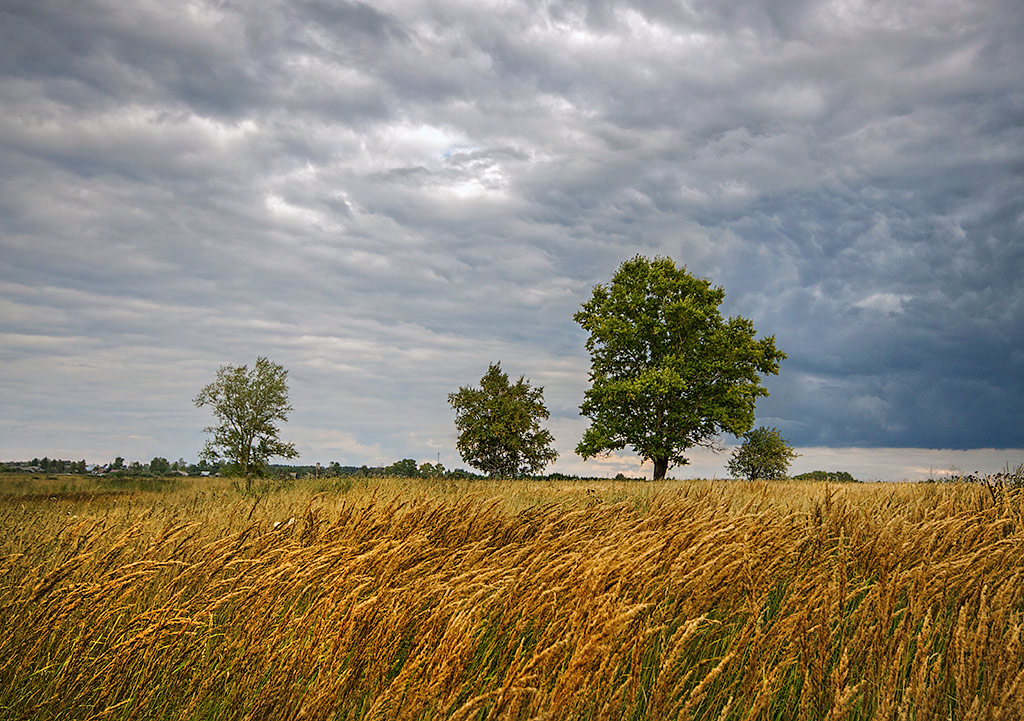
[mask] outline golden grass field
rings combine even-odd
[[[1024,719],[1024,497],[965,485],[754,483],[724,481],[580,482],[308,481],[252,499],[233,491],[221,479],[181,479],[161,490],[96,493],[95,481],[0,479],[0,719]]]

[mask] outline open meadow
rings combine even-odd
[[[417,480],[307,480],[247,498],[222,479],[186,479],[120,487],[75,477],[11,477],[0,478],[0,718],[22,719],[1024,719],[1024,497],[975,485],[752,483],[724,481],[614,482],[465,482]]]

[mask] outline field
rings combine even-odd
[[[673,482],[660,483],[584,482],[306,481],[246,498],[219,479],[180,479],[147,487],[99,488],[94,480],[0,478],[0,718],[19,719],[1024,719],[1024,497],[966,485]]]

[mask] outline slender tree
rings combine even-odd
[[[464,461],[494,478],[510,478],[538,472],[559,456],[551,446],[554,439],[549,431],[541,427],[541,422],[550,416],[544,403],[542,387],[532,387],[523,376],[514,384],[510,383],[508,375],[502,371],[499,363],[492,363],[483,377],[479,388],[464,386],[447,398],[456,412],[456,426],[459,432],[457,447]]]
[[[292,408],[288,401],[287,372],[281,365],[271,362],[265,357],[259,357],[251,371],[245,366],[224,365],[218,370],[215,381],[204,387],[193,401],[197,407],[210,406],[217,422],[204,430],[213,435],[206,442],[200,456],[203,460],[215,462],[225,458],[236,466],[238,470],[246,479],[247,490],[251,489],[251,477],[262,473],[269,457],[295,458],[298,454],[293,444],[281,441],[277,421],[285,422]]]
[[[773,335],[757,340],[751,321],[738,316],[724,320],[719,310],[725,291],[675,265],[670,258],[649,259],[638,256],[622,264],[608,286],[599,284],[574,318],[589,335],[586,346],[591,355],[590,387],[587,391],[580,411],[592,420],[576,450],[584,459],[629,446],[645,460],[653,461],[655,480],[664,478],[669,467],[688,463],[684,453],[693,446],[718,447],[717,438],[722,431],[740,436],[753,426],[756,398],[767,395],[758,374],[776,373],[785,354],[776,348]]]

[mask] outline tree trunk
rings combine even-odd
[[[668,469],[668,458],[653,458],[654,466],[654,471],[653,480],[657,481],[660,480],[664,480]]]

